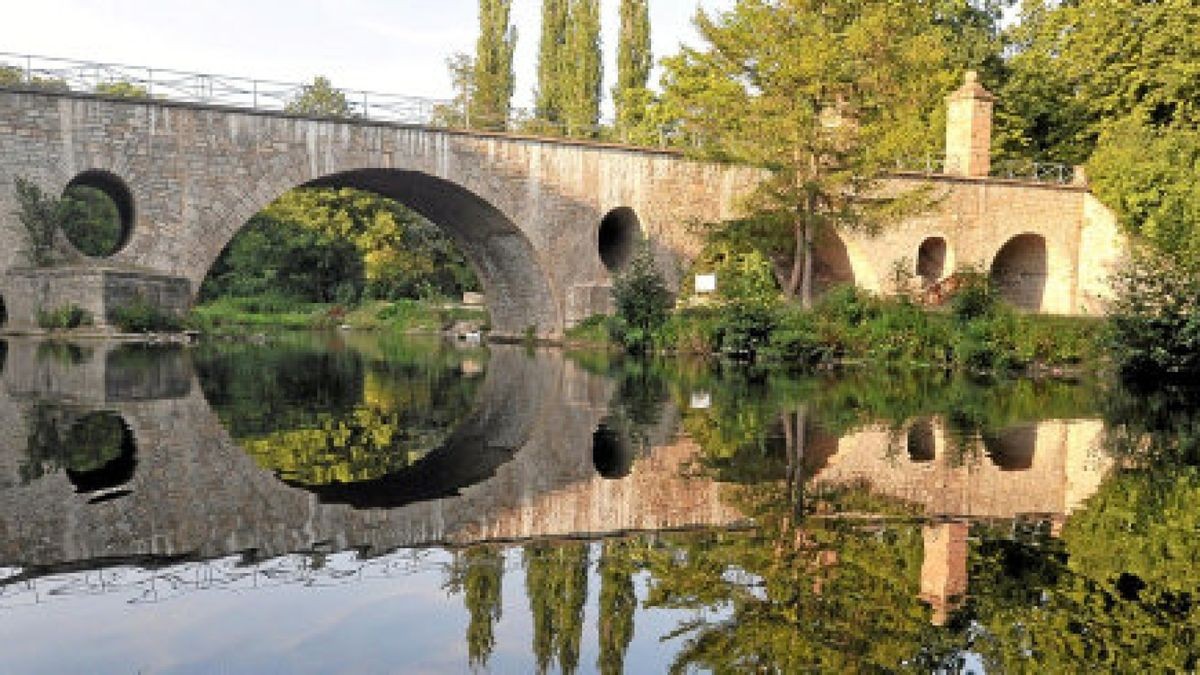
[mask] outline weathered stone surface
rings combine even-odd
[[[7,291],[5,298],[7,313],[5,329],[13,331],[35,331],[39,329],[38,311],[52,311],[74,305],[86,310],[95,328],[105,328],[112,324],[115,311],[140,299],[166,312],[182,317],[191,305],[191,284],[187,279],[144,272],[96,266],[73,266],[67,267],[19,268],[8,271],[2,283]]]

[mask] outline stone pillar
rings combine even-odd
[[[986,177],[990,171],[990,153],[993,109],[995,97],[981,85],[976,71],[968,71],[963,86],[948,97],[947,139],[946,146],[946,173],[950,175],[977,177]]]
[[[921,599],[930,605],[933,611],[931,621],[936,626],[946,625],[951,613],[960,606],[968,588],[968,577],[967,562],[969,525],[965,522],[945,522],[926,525],[923,530],[924,546],[924,558],[921,573]]]

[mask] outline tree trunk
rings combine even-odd
[[[795,297],[799,295],[802,288],[806,263],[806,242],[808,238],[806,221],[802,218],[797,218],[794,233],[795,246],[790,277],[788,281],[787,291],[788,297]]]

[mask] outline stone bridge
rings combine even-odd
[[[497,333],[517,336],[532,327],[540,336],[555,337],[586,316],[610,310],[611,276],[624,265],[639,231],[651,240],[663,270],[674,284],[703,243],[693,224],[731,219],[762,173],[748,168],[692,161],[672,152],[574,141],[457,131],[361,120],[332,120],[162,100],[113,99],[87,94],[0,90],[0,299],[11,330],[35,330],[37,310],[80,304],[103,324],[113,306],[135,293],[149,295],[168,305],[187,305],[221,251],[254,213],[298,185],[357,187],[395,198],[439,225],[457,242],[480,275]],[[893,175],[886,189],[928,186],[937,203],[927,212],[874,237],[827,231],[814,244],[817,288],[852,282],[883,293],[893,289],[893,272],[900,267],[931,288],[968,263],[990,271],[1013,303],[1030,310],[1065,314],[1100,313],[1109,288],[1106,279],[1125,249],[1113,218],[1080,181],[1070,185],[990,177],[991,96],[971,79],[951,99],[944,173]],[[27,238],[15,217],[13,178],[27,177],[55,195],[72,185],[87,185],[106,192],[117,204],[126,229],[122,247],[108,259],[94,259],[75,253],[70,264],[44,271],[27,268]]]

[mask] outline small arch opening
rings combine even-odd
[[[91,170],[79,174],[65,188],[62,196],[67,212],[63,227],[64,233],[70,243],[83,255],[95,258],[107,258],[121,250],[128,241],[134,221],[134,208],[132,194],[121,179],[107,171]]]
[[[132,431],[119,415],[109,412],[98,412],[86,415],[74,423],[66,433],[63,446],[65,473],[79,494],[89,494],[119,487],[129,482],[133,477],[136,467],[136,444]]]
[[[991,278],[1001,297],[1008,302],[1020,309],[1033,312],[1040,311],[1043,306],[1048,273],[1047,248],[1045,238],[1034,234],[1022,234],[1008,241],[1000,250],[993,262],[991,270]]]
[[[914,423],[909,430],[907,437],[907,450],[911,461],[915,463],[923,463],[933,461],[936,456],[935,436],[933,426],[930,420],[924,419]]]
[[[837,286],[856,285],[856,279],[847,247],[843,239],[830,228],[821,228],[814,238],[812,251],[813,261],[813,298],[819,298]]]
[[[614,273],[623,270],[633,256],[638,241],[642,235],[640,220],[632,209],[627,207],[619,207],[611,211],[602,219],[598,234],[598,249],[601,260],[609,271]]]
[[[946,240],[941,237],[931,237],[922,242],[918,251],[916,272],[921,281],[923,287],[927,288],[942,280],[946,275],[948,259],[948,249]]]
[[[631,472],[634,459],[634,448],[629,438],[611,417],[602,419],[593,435],[593,463],[598,473],[605,479],[615,480],[627,477]]]

